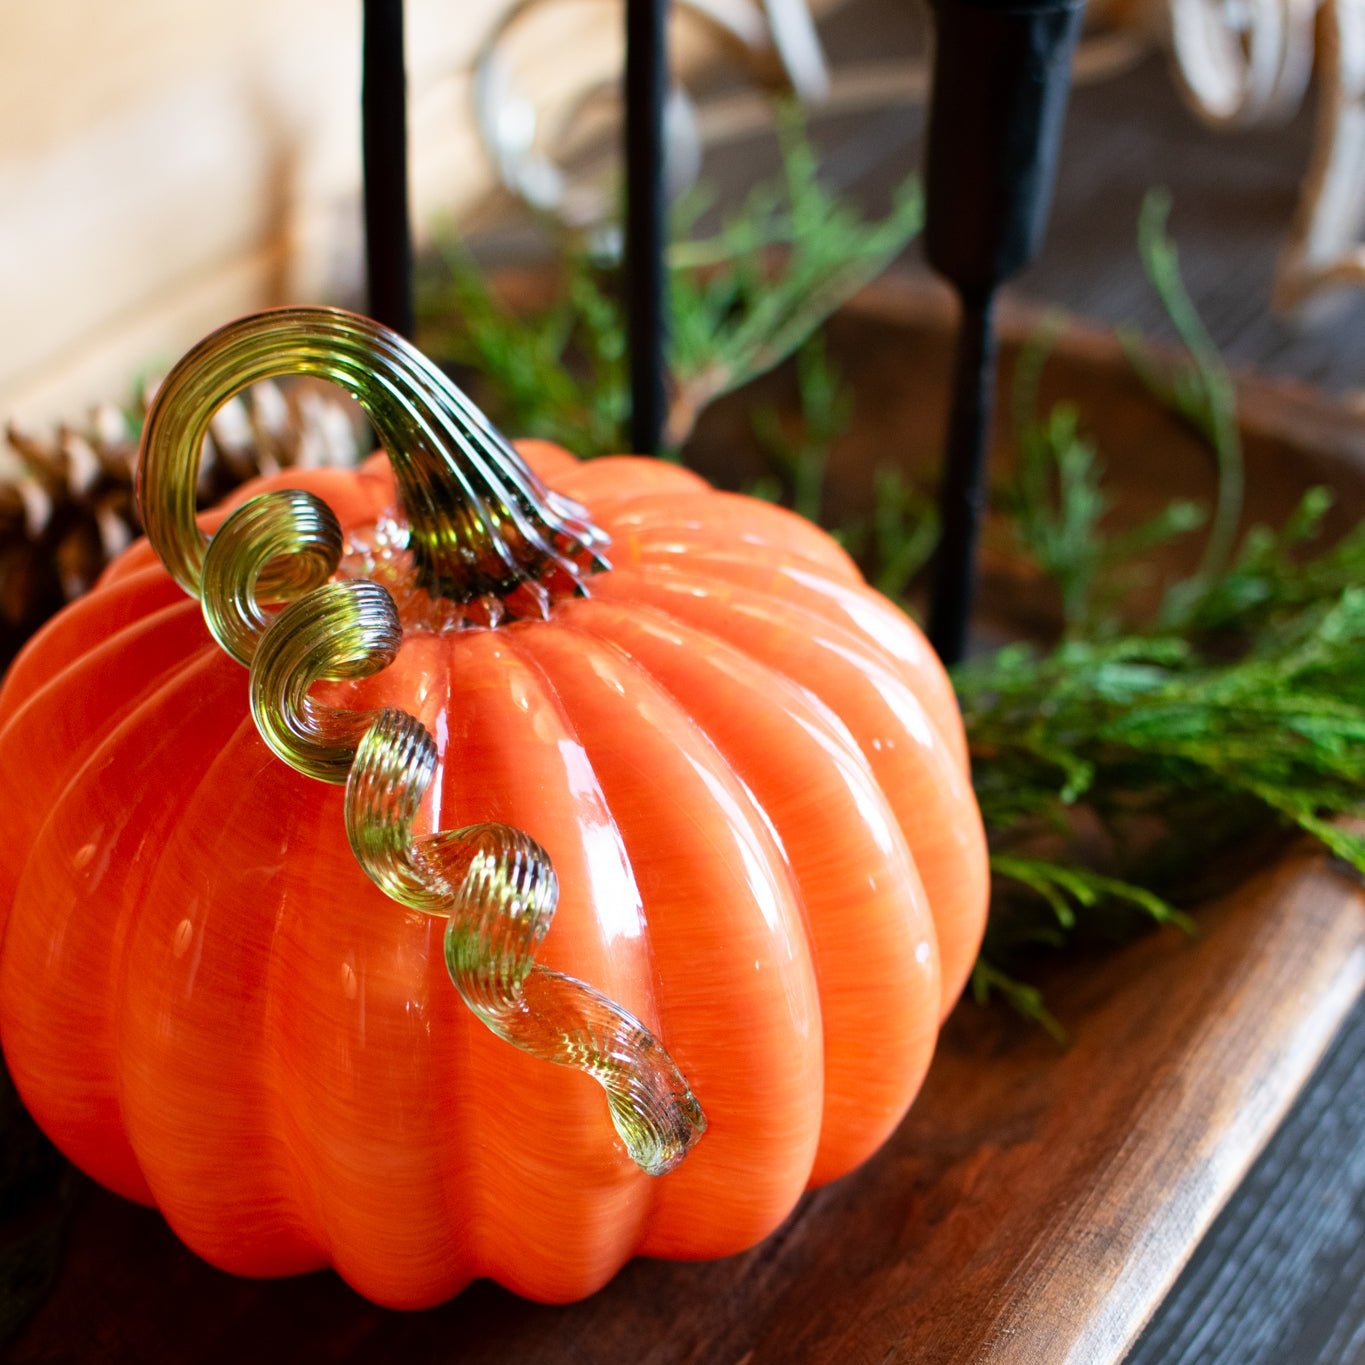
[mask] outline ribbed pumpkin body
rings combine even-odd
[[[119,1193],[156,1204],[192,1249],[233,1272],[275,1275],[331,1264],[361,1292],[387,1305],[429,1305],[483,1275],[536,1299],[569,1300],[592,1292],[634,1254],[702,1258],[745,1249],[777,1226],[805,1188],[847,1172],[885,1141],[923,1081],[943,1011],[960,991],[983,930],[986,860],[956,707],[941,668],[911,621],[868,588],[832,540],[786,511],[711,490],[695,476],[660,462],[622,458],[583,463],[543,445],[522,449],[548,484],[581,502],[611,541],[588,598],[559,601],[548,620],[439,633],[408,628],[398,661],[373,679],[335,687],[351,705],[397,704],[423,720],[442,750],[442,771],[423,817],[432,828],[499,820],[529,833],[553,858],[562,898],[538,960],[590,983],[639,1016],[665,1044],[707,1113],[708,1133],[675,1172],[651,1179],[628,1160],[593,1081],[509,1048],[468,1013],[443,969],[439,924],[394,905],[363,876],[345,843],[341,790],[303,778],[266,750],[247,712],[247,675],[211,641],[199,612],[140,543],[27,648],[0,693],[0,792],[10,823],[0,850],[0,1032],[9,1066],[32,1114],[76,1164]],[[359,542],[396,500],[386,461],[355,473],[294,471],[243,490],[304,486],[328,501]]]

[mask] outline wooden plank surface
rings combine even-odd
[[[485,1283],[428,1314],[398,1315],[363,1303],[329,1273],[286,1282],[249,1282],[219,1274],[182,1249],[156,1216],[91,1188],[83,1193],[54,1287],[10,1349],[14,1362],[386,1360],[732,1362],[1107,1362],[1121,1357],[1284,1112],[1365,983],[1365,909],[1358,886],[1320,856],[1298,848],[1246,849],[1244,862],[1266,864],[1200,917],[1197,937],[1162,931],[1110,955],[1064,964],[1044,985],[1076,1041],[1066,1051],[1004,1011],[961,1007],[949,1024],[922,1097],[886,1149],[852,1177],[809,1195],[775,1236],[742,1257],[701,1266],[636,1261],[593,1300],[561,1309],[528,1305]],[[859,419],[842,452],[837,497],[856,505],[867,471],[885,456],[904,461],[936,450],[948,333],[941,299],[891,285],[838,321],[830,344],[857,388]],[[1140,502],[1198,490],[1207,475],[1196,445],[1133,385],[1106,339],[1080,329],[1063,342],[1048,385],[1080,398],[1126,495]],[[1358,515],[1365,493],[1359,434],[1346,413],[1308,395],[1261,386],[1245,429],[1255,515],[1282,513],[1305,483],[1329,477],[1342,492],[1343,516]],[[701,460],[733,460],[749,403],[719,411],[699,436]],[[998,609],[1017,616],[1004,572],[990,577]],[[780,401],[790,379],[777,375],[763,390]]]
[[[1254,1362],[1290,1362],[1294,1365],[1358,1365],[1365,1357],[1365,1083],[1365,1003],[1361,1001],[1262,1156],[1215,1223],[1129,1357],[1129,1365],[1250,1365]]]
[[[1064,132],[1053,211],[1041,254],[1016,283],[1030,298],[1057,304],[1094,320],[1169,336],[1168,320],[1137,266],[1136,222],[1146,192],[1160,186],[1172,195],[1171,223],[1186,283],[1218,347],[1235,363],[1359,396],[1365,392],[1365,290],[1348,291],[1301,316],[1278,315],[1269,308],[1274,272],[1296,209],[1300,185],[1310,160],[1315,112],[1312,93],[1292,116],[1254,127],[1211,128],[1195,117],[1178,92],[1155,31],[1149,51],[1130,67],[1074,87]],[[820,26],[836,82],[836,96],[813,124],[825,181],[871,212],[885,211],[896,184],[923,165],[923,76],[933,34],[929,8],[899,0],[846,0]],[[771,138],[760,130],[707,152],[705,175],[734,198],[775,167]],[[900,72],[900,77],[880,83],[881,100],[870,105],[837,93],[845,85],[852,93],[869,74]],[[1102,11],[1143,7],[1089,4],[1089,21],[1099,20]],[[921,263],[917,242],[905,254],[905,264]]]

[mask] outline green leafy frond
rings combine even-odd
[[[704,407],[776,366],[798,350],[836,309],[879,274],[919,231],[924,212],[916,178],[904,182],[885,220],[869,222],[824,186],[796,106],[783,106],[779,119],[782,169],[777,181],[758,187],[710,238],[673,240],[668,254],[670,409],[667,439],[679,446]],[[555,440],[585,456],[623,450],[626,412],[625,327],[616,268],[579,242],[566,240],[561,288],[552,302],[527,312],[493,298],[476,264],[446,231],[435,268],[423,271],[418,294],[419,341],[431,354],[475,374],[494,419],[522,433]],[[695,195],[673,218],[674,233],[686,233],[705,202]]]

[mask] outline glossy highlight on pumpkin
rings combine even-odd
[[[411,712],[436,739],[436,773],[418,820],[429,830],[497,822],[527,832],[553,859],[561,900],[539,960],[621,1002],[665,1043],[709,1117],[708,1135],[673,1173],[651,1180],[630,1163],[591,1079],[512,1051],[470,1015],[446,978],[440,924],[390,903],[357,866],[346,843],[343,793],[285,768],[264,745],[249,717],[246,673],[214,643],[198,610],[140,543],[26,649],[0,692],[0,784],[14,821],[0,853],[0,1038],[26,1104],[71,1159],[117,1191],[158,1205],[187,1244],[216,1264],[246,1274],[285,1274],[330,1263],[371,1299],[407,1307],[437,1302],[484,1274],[527,1296],[560,1302],[592,1292],[634,1254],[708,1258],[749,1247],[785,1218],[803,1189],[847,1172],[885,1141],[920,1087],[942,1015],[962,988],[983,926],[985,849],[951,690],[914,624],[870,590],[834,542],[783,510],[713,491],[686,470],[628,456],[587,462],[529,442],[521,452],[551,488],[581,504],[609,539],[610,568],[544,619],[452,631],[408,629],[392,665],[369,679],[323,685],[324,701]],[[272,488],[301,487],[330,504],[351,544],[368,544],[399,501],[387,459],[353,473],[292,471],[241,490],[233,505]]]
[[[554,495],[455,384],[401,336],[366,317],[336,309],[294,306],[248,315],[218,329],[182,358],[162,382],[144,425],[137,485],[149,543],[181,586],[200,599],[207,626],[227,653],[250,669],[250,706],[258,732],[277,757],[307,777],[345,784],[347,838],[361,868],[395,903],[446,921],[445,961],[452,984],[473,1014],[500,1038],[538,1060],[579,1070],[602,1085],[612,1122],[632,1160],[649,1175],[664,1175],[686,1157],[706,1129],[705,1114],[667,1050],[638,1018],[588,983],[537,962],[536,951],[552,924],[560,895],[552,860],[524,831],[494,822],[415,835],[414,823],[436,772],[437,745],[426,725],[405,710],[319,702],[317,684],[367,678],[391,666],[403,641],[403,602],[421,630],[438,632],[466,622],[492,626],[523,615],[544,621],[558,597],[582,593],[584,575],[608,566],[595,548],[606,538],[577,508]],[[352,571],[337,576],[347,546],[329,504],[301,489],[267,491],[233,510],[206,540],[187,494],[197,485],[205,432],[215,413],[251,376],[296,372],[332,379],[354,395],[377,426],[393,462],[403,522]]]

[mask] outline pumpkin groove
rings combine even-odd
[[[558,906],[523,989],[530,1009],[564,972],[618,1002],[661,1042],[706,1111],[707,1134],[673,1171],[651,1179],[630,1160],[592,1077],[508,1046],[463,1005],[447,976],[439,924],[390,900],[360,869],[347,843],[344,793],[281,764],[249,721],[247,674],[214,646],[199,612],[141,542],[114,563],[94,591],[35,637],[0,689],[0,783],[15,812],[14,836],[0,852],[0,1036],[21,1096],[58,1145],[105,1184],[160,1207],[180,1237],[211,1262],[243,1274],[285,1274],[329,1264],[376,1302],[413,1307],[438,1302],[481,1275],[530,1297],[563,1302],[594,1291],[634,1254],[695,1258],[733,1254],[773,1231],[805,1189],[844,1174],[883,1143],[922,1084],[942,1015],[960,992],[984,926],[985,848],[950,686],[915,626],[865,586],[843,549],[789,512],[711,489],[680,468],[622,455],[587,464],[535,441],[521,447],[532,468],[607,533],[612,562],[537,619],[434,632],[411,604],[396,658],[373,677],[317,685],[315,699],[360,712],[409,711],[435,740],[436,774],[417,814],[416,833],[492,822],[523,831],[549,854],[560,886]],[[198,524],[211,531],[234,506],[271,489],[304,488],[331,503],[351,544],[367,544],[378,519],[400,515],[394,476],[382,455],[353,472],[294,470],[247,486]]]

